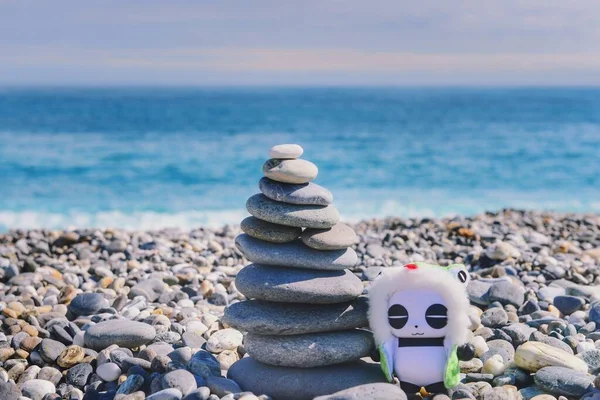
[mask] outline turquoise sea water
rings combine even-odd
[[[272,144],[297,143],[304,147],[306,157],[321,169],[316,182],[333,190],[336,204],[346,220],[386,216],[432,216],[475,213],[509,207],[566,211],[600,211],[600,89],[537,88],[495,89],[437,88],[176,89],[158,88],[102,89],[44,89],[0,89],[0,232],[12,228],[118,227],[142,229],[172,226],[188,227],[238,222],[245,215],[244,200],[256,191],[261,168]]]

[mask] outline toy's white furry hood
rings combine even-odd
[[[464,344],[467,340],[469,321],[468,317],[469,305],[466,289],[462,283],[448,272],[435,268],[424,268],[411,269],[403,267],[391,267],[383,270],[382,274],[373,282],[369,289],[369,323],[376,342],[378,346],[393,338],[388,320],[388,300],[394,293],[405,290],[432,290],[440,294],[445,301],[447,308],[448,326],[444,344],[447,349],[451,349],[455,345]]]

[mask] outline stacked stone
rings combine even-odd
[[[233,365],[229,371],[229,377],[235,380],[244,389],[258,394],[265,393],[274,398],[307,399],[341,390],[353,386],[382,380],[383,376],[376,365],[355,361],[370,354],[375,347],[370,332],[358,328],[367,326],[367,306],[361,280],[349,270],[357,264],[357,256],[351,246],[358,240],[353,230],[341,222],[337,209],[332,205],[333,197],[330,191],[312,182],[319,172],[313,163],[300,159],[304,149],[297,145],[281,145],[271,148],[270,158],[263,166],[264,177],[259,182],[260,193],[249,198],[245,206],[252,216],[242,221],[241,226],[244,233],[235,238],[237,247],[251,263],[240,271],[236,279],[236,288],[250,300],[233,304],[225,312],[223,322],[247,333],[243,345],[249,356]]]

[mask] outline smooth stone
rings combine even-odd
[[[276,224],[297,227],[325,229],[333,227],[340,219],[340,215],[337,209],[332,205],[323,206],[317,205],[301,205],[278,202],[271,199],[261,193],[252,196],[247,200],[246,205],[247,211],[256,218]]]
[[[117,380],[121,373],[122,372],[120,368],[116,363],[108,362],[98,366],[96,372],[98,376],[107,382],[111,382]]]
[[[32,400],[42,400],[45,395],[56,392],[56,386],[50,382],[38,379],[34,379],[24,382],[21,386],[21,391],[24,396],[29,398]]]
[[[588,369],[589,373],[596,375],[600,372],[600,349],[593,348],[580,353],[576,356],[584,361],[588,365]]]
[[[270,158],[277,159],[294,159],[298,158],[302,155],[304,151],[302,147],[296,144],[279,144],[281,145],[276,145],[271,148],[269,152]]]
[[[152,279],[143,280],[138,283],[132,287],[128,295],[129,298],[133,298],[137,296],[142,296],[151,302],[155,301],[166,291],[167,285],[160,279],[154,278],[150,278]]]
[[[557,366],[569,368],[581,372],[587,373],[588,367],[585,362],[577,357],[555,347],[539,342],[527,342],[517,348],[514,359],[516,365],[523,369],[531,372],[535,372],[542,368],[550,366]]]
[[[91,364],[86,363],[82,363],[76,365],[72,367],[67,371],[66,378],[67,383],[74,386],[82,388],[86,385],[89,377],[93,373],[93,368]]]
[[[66,348],[65,344],[52,339],[46,338],[41,341],[38,350],[43,360],[49,363],[54,363],[60,355]]]
[[[39,372],[37,378],[43,380],[52,382],[54,385],[58,385],[58,384],[63,377],[61,372],[57,369],[52,367],[44,366]]]
[[[585,373],[573,370],[568,368],[555,366],[550,366],[540,369],[535,373],[534,378],[535,383],[542,389],[553,394],[561,395],[571,397],[577,397],[581,396],[591,389],[592,384],[594,377]]]
[[[210,376],[221,376],[220,362],[209,352],[204,350],[200,350],[195,353],[190,361],[187,366],[188,370],[194,374],[205,379],[206,379]]]
[[[500,241],[491,245],[487,248],[485,252],[486,256],[493,260],[498,261],[502,261],[509,258],[513,258],[515,259],[519,258],[521,254],[518,249],[511,244],[507,242]]]
[[[519,390],[519,394],[522,396],[523,400],[532,400],[534,397],[546,394],[547,393],[540,388],[536,386],[532,386],[530,387],[526,387]]]
[[[179,390],[184,396],[188,394],[197,388],[196,380],[193,374],[186,370],[182,369],[178,369],[167,373],[162,377],[161,384],[163,389],[174,388]]]
[[[509,335],[512,341],[513,346],[517,347],[524,343],[528,341],[532,333],[535,332],[535,329],[525,324],[515,323],[502,328],[502,330]]]
[[[312,181],[318,176],[318,169],[316,165],[309,161],[301,159],[277,159],[273,158],[266,161],[263,166],[262,170],[265,177],[279,182],[297,184],[307,183]]]
[[[358,386],[340,391],[330,395],[316,397],[314,400],[369,400],[373,399],[406,400],[407,398],[405,392],[396,385],[387,383],[373,383]]]
[[[242,345],[243,339],[242,333],[235,329],[229,328],[219,330],[211,335],[207,342],[206,349],[213,353],[219,353],[225,350],[234,350],[238,347]]]
[[[323,271],[255,264],[251,264],[240,270],[235,280],[236,288],[249,299],[256,299],[277,302],[284,302],[318,304],[338,303],[352,300],[360,295],[363,291],[363,285],[360,279],[349,271]]]
[[[209,388],[205,386],[202,386],[186,395],[183,400],[207,400],[211,394]]]
[[[354,330],[322,333],[313,333],[301,335],[284,336],[259,335],[251,333],[247,334],[244,341],[244,347],[248,354],[260,362],[276,366],[299,367],[306,368],[337,364],[355,360],[368,356],[375,347],[372,335],[369,331]]]
[[[518,308],[522,305],[525,299],[525,290],[521,287],[514,284],[510,282],[505,281],[503,282],[497,282],[492,285],[489,290],[487,294],[487,299],[491,302],[497,301],[504,305],[510,304]]]
[[[178,400],[182,399],[183,395],[181,391],[175,388],[168,388],[159,391],[150,395],[145,398],[147,400]]]
[[[324,305],[292,304],[267,302],[256,300],[250,300],[233,304],[226,309],[223,318],[223,322],[240,330],[257,334],[270,335],[291,335],[344,330],[368,326],[367,312],[368,307],[366,298],[362,297],[353,302]]]
[[[108,300],[100,293],[81,293],[76,296],[71,302],[68,307],[69,311],[76,315],[91,315],[96,314],[100,310],[104,308],[108,308],[109,304]]]
[[[274,243],[286,243],[296,239],[302,234],[302,228],[298,227],[294,227],[271,223],[252,216],[243,219],[240,226],[240,227],[243,232],[255,238]]]
[[[65,368],[69,368],[79,363],[83,360],[85,356],[85,352],[83,348],[77,345],[73,345],[66,348],[59,356],[56,361],[59,366]]]
[[[491,340],[485,343],[488,345],[489,350],[480,357],[481,360],[484,364],[488,359],[497,354],[501,356],[505,363],[509,363],[514,360],[515,351],[512,345],[508,342],[504,340],[500,339],[494,339],[496,340]]]
[[[117,394],[130,394],[137,391],[141,389],[144,383],[144,377],[138,374],[134,374],[128,376],[126,380],[120,385],[117,391]]]
[[[585,302],[582,298],[574,296],[568,296],[558,296],[554,297],[553,302],[554,306],[559,309],[559,311],[565,315],[569,315],[576,311],[580,310],[585,304]]]
[[[508,316],[506,312],[501,308],[491,308],[485,311],[481,316],[481,323],[484,327],[488,327],[492,328],[504,326],[508,323]]]
[[[291,184],[279,182],[264,177],[259,180],[259,189],[264,195],[273,200],[290,204],[307,205],[317,205],[326,206],[333,203],[333,196],[331,192],[325,188],[314,183],[296,184]]]
[[[370,364],[360,361],[332,366],[312,368],[292,368],[271,366],[259,362],[251,357],[246,357],[232,365],[228,372],[228,377],[238,383],[242,390],[249,391],[258,394],[265,394],[275,399],[298,400],[311,400],[315,397],[330,394],[356,386],[379,382],[385,382],[385,378],[378,364]]]
[[[484,306],[488,306],[489,302],[487,295],[492,284],[478,280],[470,280],[467,286],[467,291],[470,301],[474,304]]]
[[[354,267],[358,261],[358,257],[355,251],[351,247],[345,250],[323,251],[315,250],[308,247],[298,240],[290,243],[280,244],[275,244],[259,240],[244,234],[236,236],[235,244],[248,260],[254,263],[281,266],[322,270],[341,270]]]
[[[0,381],[0,399],[5,400],[20,400],[22,393],[14,382],[8,381],[9,382]]]
[[[554,347],[564,351],[572,355],[574,354],[573,349],[566,343],[558,339],[553,337],[547,336],[537,331],[533,331],[528,339],[531,341],[535,341],[543,343]]]
[[[98,323],[88,328],[84,336],[84,340],[85,346],[98,351],[106,348],[113,344],[126,348],[136,348],[153,340],[156,335],[156,330],[150,325],[136,321],[126,320],[111,320]]]
[[[226,396],[231,393],[238,393],[242,392],[238,384],[234,381],[230,379],[221,377],[209,377],[206,381],[206,385],[210,390],[214,394],[220,397]]]
[[[301,239],[307,246],[317,250],[339,250],[344,249],[353,245],[357,242],[358,238],[354,230],[344,223],[339,222],[331,228],[327,229],[306,229],[302,232]]]
[[[594,302],[593,304],[592,302],[589,312],[589,320],[598,324],[600,324],[600,302]]]

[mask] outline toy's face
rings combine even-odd
[[[406,290],[392,294],[388,302],[388,321],[392,334],[399,338],[440,338],[446,336],[447,326],[447,308],[444,300],[438,292],[423,290]]]

